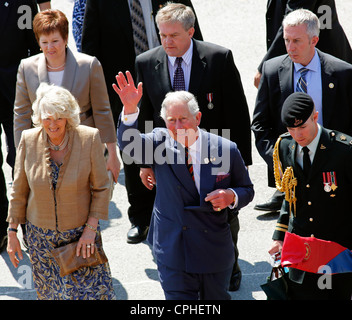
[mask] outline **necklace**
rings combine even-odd
[[[67,132],[66,132],[64,137],[60,144],[58,145],[53,144],[50,139],[48,136],[48,138],[49,148],[55,151],[60,151],[64,149],[67,145],[69,136],[68,136]]]
[[[53,70],[57,70],[65,66],[66,62],[65,63],[58,67],[51,67],[51,66],[47,64],[47,66],[48,68]]]

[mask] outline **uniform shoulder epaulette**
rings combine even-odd
[[[280,138],[290,138],[291,136],[289,132],[287,132],[282,134],[281,133]]]
[[[330,137],[334,139],[336,141],[342,143],[346,145],[348,145],[352,146],[352,137],[346,134],[336,131],[331,130],[329,133]]]

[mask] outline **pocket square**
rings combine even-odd
[[[230,173],[218,173],[216,179],[216,183],[217,183],[225,179],[230,176]]]

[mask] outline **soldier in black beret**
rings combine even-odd
[[[317,123],[318,115],[314,107],[314,102],[308,94],[295,92],[284,101],[281,116],[282,121],[287,128],[288,133],[281,135],[275,146],[274,155],[274,166],[276,186],[281,192],[285,192],[285,197],[273,236],[274,241],[268,254],[273,254],[281,251],[286,231],[296,234],[302,237],[315,237],[319,239],[336,242],[347,248],[352,249],[352,219],[351,208],[352,174],[351,166],[352,162],[352,138],[346,134],[324,128]],[[288,294],[290,299],[335,299],[343,299],[350,300],[352,292],[352,273],[341,273],[330,275],[322,281],[322,275],[306,272],[289,267],[288,286]]]

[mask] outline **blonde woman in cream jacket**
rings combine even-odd
[[[79,124],[79,106],[70,92],[64,88],[52,85],[42,84],[36,92],[37,98],[33,105],[33,122],[37,127],[23,131],[16,158],[14,181],[9,207],[8,220],[9,224],[8,237],[8,252],[12,263],[16,268],[23,257],[17,234],[17,226],[26,223],[26,233],[30,258],[32,265],[33,281],[39,299],[114,299],[115,295],[108,263],[92,267],[84,267],[64,277],[60,276],[58,266],[51,253],[53,249],[78,240],[77,254],[86,257],[94,253],[96,236],[100,236],[99,219],[108,219],[108,209],[110,193],[109,182],[103,152],[97,152],[101,147],[99,130]]]

